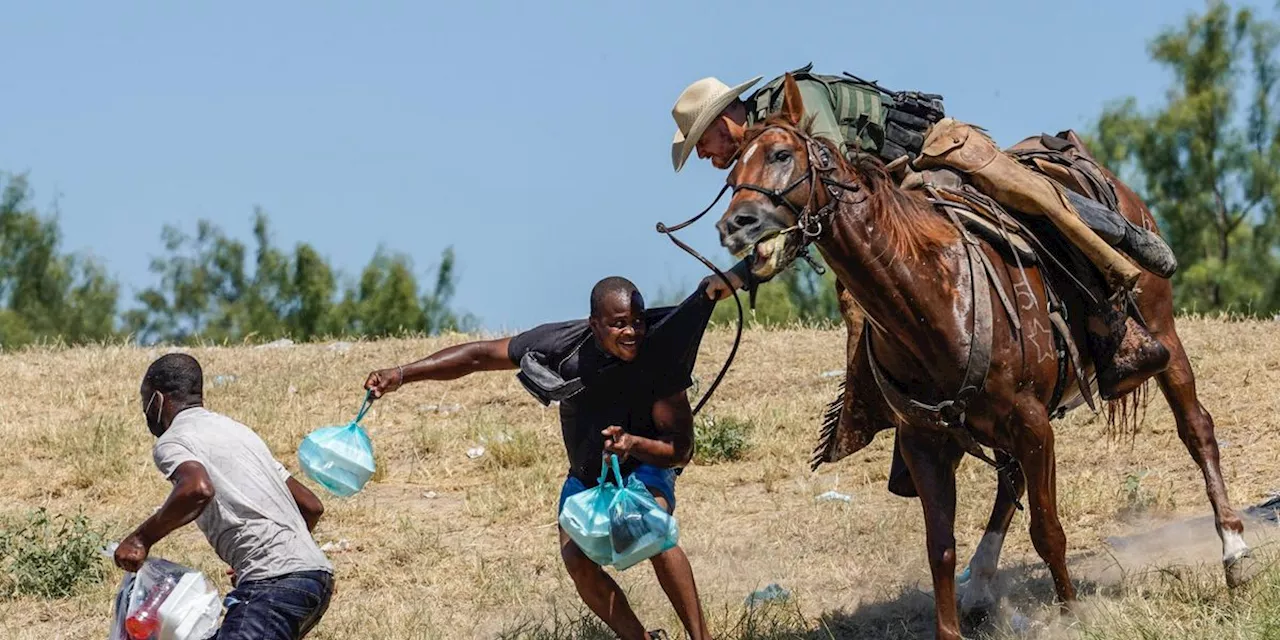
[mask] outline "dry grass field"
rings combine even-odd
[[[508,373],[405,388],[376,404],[365,421],[375,443],[380,472],[362,494],[343,500],[317,490],[328,506],[315,537],[343,548],[329,555],[337,567],[338,592],[313,639],[345,638],[598,637],[558,559],[554,508],[565,466],[555,409],[542,409]],[[842,367],[842,330],[746,331],[739,358],[706,412],[749,425],[748,448],[739,460],[690,466],[677,483],[681,532],[718,638],[930,638],[932,605],[919,502],[892,496],[885,488],[892,437],[884,432],[869,449],[814,474],[806,468],[821,411],[839,381],[822,373]],[[1006,610],[991,630],[995,636],[1065,638],[1280,638],[1280,574],[1268,573],[1243,594],[1226,593],[1212,527],[1194,523],[1120,554],[1105,540],[1209,512],[1200,474],[1179,441],[1169,412],[1155,389],[1137,439],[1115,443],[1104,436],[1102,420],[1081,409],[1057,424],[1060,507],[1082,604],[1070,618],[1057,616],[1046,571],[1030,545],[1025,512],[1017,514],[1002,562]],[[116,539],[159,505],[169,488],[150,463],[151,438],[139,412],[137,386],[146,365],[163,351],[128,347],[29,350],[0,356],[0,522],[11,522],[40,506],[55,514],[82,513]],[[352,419],[366,373],[468,339],[458,336],[354,344],[347,351],[322,344],[273,349],[226,347],[192,349],[206,368],[206,404],[255,428],[286,466],[297,473],[296,445],[311,429]],[[1216,419],[1226,481],[1236,506],[1255,504],[1280,487],[1280,344],[1274,323],[1186,318],[1180,326],[1199,378],[1201,398]],[[0,600],[0,638],[104,638],[119,571],[110,566],[105,579],[61,600],[22,597]],[[962,564],[981,536],[996,486],[992,470],[970,458],[961,466],[957,534]],[[643,621],[678,636],[679,626],[647,564],[619,575]],[[200,568],[228,589],[221,564],[193,525],[160,543],[152,553]],[[705,339],[698,374],[709,381],[727,352],[733,333],[714,329]],[[749,613],[743,599],[772,582],[791,592],[790,598]],[[1246,535],[1264,559],[1272,558],[1265,526],[1253,524]],[[833,489],[853,497],[850,503],[817,501],[814,497]],[[466,450],[482,445],[487,453],[472,460]]]

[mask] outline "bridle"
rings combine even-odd
[[[709,399],[724,377],[735,357],[741,340],[744,322],[743,306],[737,291],[726,274],[700,253],[676,237],[674,233],[695,223],[715,207],[726,192],[731,190],[735,195],[742,190],[752,191],[765,196],[776,206],[785,206],[794,214],[797,224],[779,233],[785,234],[800,230],[804,235],[798,256],[808,262],[820,275],[826,271],[812,259],[807,250],[809,245],[820,237],[829,225],[825,224],[840,203],[845,202],[838,195],[843,191],[860,192],[860,185],[840,182],[829,176],[837,167],[826,147],[809,135],[796,128],[774,123],[762,129],[753,139],[771,129],[778,129],[797,137],[806,147],[808,166],[799,177],[781,189],[768,189],[762,186],[748,183],[733,184],[727,180],[713,201],[700,212],[686,221],[670,227],[660,222],[655,226],[658,232],[667,236],[672,242],[706,266],[732,291],[737,309],[738,321],[734,342],[725,362],[714,380],[692,411],[696,415]],[[802,208],[796,205],[787,197],[805,183],[809,183],[809,196]],[[813,205],[817,198],[817,190],[819,183],[827,188],[831,196],[827,203],[814,211]],[[751,308],[755,307],[756,282],[749,275],[749,281],[745,284],[749,292]],[[739,145],[739,153],[732,159],[735,164],[740,157],[744,144]]]
[[[795,226],[782,230],[783,234],[800,231],[804,234],[802,250],[822,236],[828,220],[842,201],[840,195],[842,191],[858,192],[862,187],[855,183],[847,183],[836,180],[829,175],[838,169],[829,149],[810,135],[796,128],[775,123],[764,127],[753,139],[772,129],[777,129],[798,138],[805,146],[808,165],[795,180],[782,188],[770,189],[751,183],[726,184],[726,188],[732,186],[734,195],[744,190],[758,193],[766,197],[774,206],[785,207],[791,211],[797,222]],[[792,191],[807,183],[809,187],[809,195],[803,206],[798,206],[788,197]],[[826,187],[830,197],[827,203],[815,209],[819,185]]]

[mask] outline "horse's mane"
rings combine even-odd
[[[813,136],[814,140],[825,146],[841,172],[854,175],[867,193],[866,211],[876,229],[885,239],[894,256],[909,257],[918,260],[928,260],[957,238],[957,232],[924,198],[921,192],[906,192],[900,189],[882,161],[870,153],[857,153],[851,163],[835,143],[821,136]],[[748,129],[743,136],[742,148],[768,128],[774,126],[786,129],[797,129],[812,137],[812,119],[807,117],[800,127],[796,127],[779,113]]]
[[[916,260],[928,260],[957,238],[957,232],[918,191],[907,192],[900,189],[882,161],[874,155],[860,152],[850,164],[840,153],[835,153],[839,163],[858,177],[859,181],[868,192],[867,215],[875,220],[874,224],[883,235],[891,251],[897,256],[910,257]],[[834,145],[819,139],[832,150]]]

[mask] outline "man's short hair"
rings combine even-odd
[[[145,373],[142,384],[146,388],[176,399],[194,400],[202,398],[203,388],[203,374],[201,366],[194,357],[181,353],[171,353],[160,357],[151,364]]]
[[[638,293],[636,286],[628,279],[618,276],[612,276],[600,280],[592,289],[590,300],[590,313],[592,317],[597,317],[606,299],[615,295],[620,295],[629,300]]]

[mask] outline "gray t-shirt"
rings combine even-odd
[[[178,414],[170,427],[155,443],[153,455],[156,466],[168,479],[183,462],[195,461],[203,465],[212,481],[216,496],[198,517],[196,523],[220,558],[235,570],[237,583],[265,579],[299,571],[318,570],[332,572],[332,566],[311,536],[286,484],[290,474],[271,454],[264,442],[249,428],[225,416],[200,408],[191,408]]]

